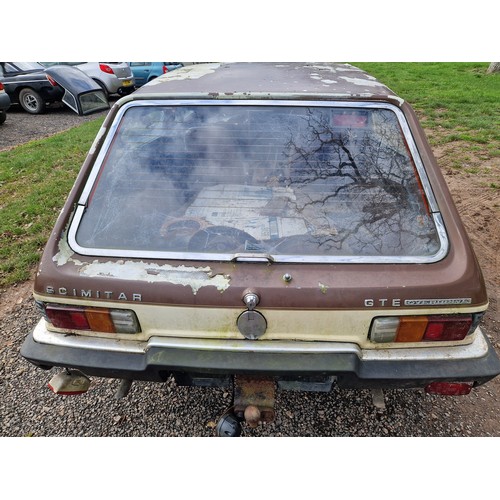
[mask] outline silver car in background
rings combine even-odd
[[[42,62],[41,64],[47,67],[55,65],[66,65],[75,66],[81,70],[99,84],[105,92],[107,96],[115,94],[122,96],[127,95],[135,90],[135,80],[128,62]]]

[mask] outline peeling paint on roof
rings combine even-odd
[[[333,66],[323,65],[314,64],[310,66],[311,68],[322,71],[330,71],[328,72],[334,73],[336,72],[336,68],[332,67]]]
[[[344,80],[355,85],[364,86],[380,87],[381,83],[374,79],[362,78],[354,78],[350,77],[340,76],[339,78]]]
[[[160,76],[145,84],[148,86],[152,86],[160,84],[166,81],[179,80],[187,80],[198,79],[208,74],[214,73],[216,69],[220,68],[220,63],[215,63],[211,64],[205,64],[186,66],[175,71]]]
[[[352,65],[348,64],[343,64],[345,65],[339,65],[336,67],[336,71],[341,71],[358,72],[362,73],[363,71],[360,69]]]
[[[292,99],[297,100],[310,98],[328,100],[339,98],[389,100],[401,105],[404,101],[400,99],[386,86],[360,69],[346,63],[300,62],[286,63],[281,62],[269,63],[239,63],[210,63],[187,66],[157,78],[131,94],[131,99],[242,99]]]

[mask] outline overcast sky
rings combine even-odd
[[[56,2],[49,5],[28,0],[21,11],[16,3],[8,2],[2,5],[2,40],[0,54],[1,60],[105,60],[258,61],[490,61],[499,59],[498,28],[490,0],[477,0],[472,3],[425,0],[411,3],[393,0],[358,0],[354,1],[316,0],[285,2],[274,0],[191,2],[138,3],[120,4],[98,0],[87,0],[83,3],[62,3],[58,12]],[[10,22],[19,18],[20,12],[29,12],[18,22]]]

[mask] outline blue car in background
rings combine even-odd
[[[136,88],[137,87],[141,86],[155,78],[173,70],[183,67],[183,64],[178,62],[130,62],[129,64],[135,79]]]

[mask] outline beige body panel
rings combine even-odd
[[[372,308],[354,311],[350,310],[319,310],[257,309],[265,318],[267,322],[266,332],[259,340],[288,341],[352,342],[363,348],[396,348],[427,345],[434,346],[442,345],[465,344],[471,342],[470,336],[463,341],[454,343],[446,342],[375,344],[368,339],[370,325],[375,317],[387,316],[440,314],[439,310],[427,308],[417,310],[402,308],[381,310]],[[216,339],[239,340],[244,338],[237,328],[237,318],[247,309],[199,307],[162,306],[138,303],[105,303],[97,301],[50,297],[50,302],[91,307],[104,307],[134,310],[139,320],[142,331],[137,334],[110,334],[95,332],[78,332],[78,335],[128,340],[146,341],[153,337]],[[445,314],[480,312],[477,307],[463,307],[452,309],[448,307]],[[47,297],[36,294],[35,299],[47,301]],[[67,332],[48,326],[51,331]]]

